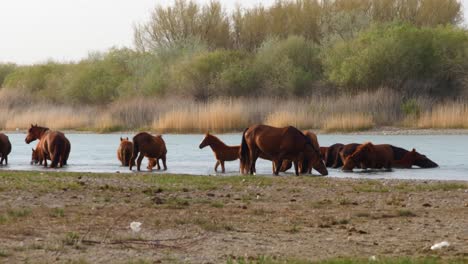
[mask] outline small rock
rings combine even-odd
[[[244,205],[240,208],[245,209],[247,209],[247,207],[248,206]]]
[[[213,193],[207,193],[207,196],[211,197],[215,197],[215,194]]]
[[[421,206],[426,207],[430,207],[433,206],[429,203],[425,203]]]
[[[290,199],[291,202],[296,202],[296,199]]]

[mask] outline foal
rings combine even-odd
[[[206,132],[205,137],[201,143],[200,142],[199,148],[201,149],[209,145],[214,153],[214,154],[217,161],[214,168],[216,173],[219,165],[221,165],[222,173],[225,173],[225,169],[224,162],[227,161],[233,161],[239,159],[239,153],[240,147],[239,145],[235,146],[229,146],[223,143],[220,139],[215,136],[210,134]]]

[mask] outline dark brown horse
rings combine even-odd
[[[11,152],[12,146],[11,148],[11,143],[8,136],[2,133],[0,133],[0,165],[3,165],[4,160],[6,166],[8,163],[8,156]]]
[[[129,166],[133,151],[133,143],[130,141],[129,141],[128,137],[124,138],[120,137],[120,143],[117,151],[117,155],[118,159],[121,163],[122,166]]]
[[[369,142],[367,142],[357,147],[357,149],[350,155],[346,158],[342,170],[345,171],[352,171],[356,167],[360,167],[364,169],[368,168],[375,169],[391,169],[393,160],[393,150],[391,146],[387,144],[375,145]]]
[[[422,168],[434,168],[439,166],[437,164],[425,156],[417,152],[414,148],[410,151],[396,146],[391,146],[394,154],[393,158],[393,162],[392,166],[396,168],[411,168],[414,164],[414,166],[418,166]]]
[[[141,132],[133,137],[133,151],[131,161],[129,167],[131,171],[135,163],[136,158],[137,160],[137,170],[140,171],[141,163],[145,156],[149,158],[160,159],[163,161],[164,170],[167,170],[166,161],[166,157],[167,151],[165,143],[161,135],[153,136],[146,132]]]
[[[70,147],[71,147],[69,142],[66,138],[64,134],[58,131],[52,131],[45,127],[41,127],[36,125],[31,125],[26,136],[25,141],[28,144],[35,140],[39,140],[41,154],[44,159],[44,166],[47,167],[47,159],[44,157],[50,157],[51,161],[51,168],[61,167],[66,164],[69,155]]]
[[[326,166],[327,167],[337,168],[342,166],[342,161],[340,156],[340,152],[343,148],[345,144],[337,143],[328,147],[325,153],[324,158]]]
[[[320,148],[319,146],[320,153],[323,161],[325,162],[326,160],[326,154],[328,150],[329,147],[325,147],[321,146]]]
[[[240,153],[241,163],[241,168],[248,168],[251,174],[256,173],[255,162],[260,157],[273,161],[275,164],[275,175],[278,175],[282,164],[285,159],[293,161],[296,175],[299,175],[299,161],[305,158],[311,162],[313,167],[323,175],[327,175],[328,172],[320,158],[320,152],[313,147],[311,140],[296,128],[291,126],[282,128],[277,128],[265,125],[255,125],[246,129],[243,134]]]
[[[309,138],[315,150],[319,152],[320,154],[321,159],[323,160],[323,156],[321,152],[321,148],[319,145],[318,140],[316,134],[310,131],[306,130],[302,132],[305,136]],[[312,170],[311,161],[307,160],[308,159],[303,159],[303,160],[299,162],[300,172],[301,173],[307,173],[311,174]],[[280,171],[284,172],[288,170],[292,167],[292,162],[288,160],[284,160],[282,164]]]
[[[239,153],[240,147],[239,145],[235,146],[229,146],[223,143],[220,139],[215,136],[210,134],[211,133],[206,133],[204,138],[200,144],[198,148],[202,149],[207,146],[210,146],[217,160],[214,169],[216,173],[219,165],[221,165],[222,173],[225,173],[225,169],[224,162],[227,161],[233,161],[239,159]]]

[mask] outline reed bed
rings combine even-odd
[[[430,111],[423,113],[417,122],[417,128],[438,128],[442,129],[461,128],[468,128],[468,104],[460,102],[453,102],[449,103],[445,103],[436,106]]]
[[[352,131],[368,129],[381,126],[403,126],[413,128],[468,128],[468,102],[460,101],[437,103],[428,98],[414,98],[409,100],[394,92],[384,89],[371,93],[330,97],[319,96],[306,98],[219,98],[204,102],[198,102],[190,99],[173,97],[167,98],[136,98],[116,101],[106,106],[81,106],[66,105],[43,101],[29,96],[22,97],[16,93],[2,89],[0,93],[0,128],[8,130],[27,129],[32,122],[55,129],[86,130],[105,132],[128,130],[132,131],[147,130],[162,133],[197,133],[209,131],[216,133],[239,132],[250,125],[263,123],[279,127],[290,125],[303,129],[321,129],[326,132]]]
[[[322,128],[326,132],[335,132],[342,131],[346,132],[367,130],[374,127],[373,117],[369,114],[363,113],[346,113],[344,114],[334,115],[327,120]]]

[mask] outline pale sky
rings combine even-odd
[[[173,0],[41,0],[0,0],[0,62],[12,62],[20,64],[29,64],[45,62],[50,59],[57,61],[75,61],[85,57],[91,51],[104,51],[113,46],[122,47],[133,47],[133,25],[147,20],[152,9],[158,4],[166,5],[172,3]],[[233,8],[236,3],[244,7],[248,7],[261,3],[265,5],[271,4],[275,0],[230,0],[219,1],[229,10]],[[463,0],[465,18],[468,14],[468,0]],[[206,3],[210,0],[196,0],[201,3]]]

